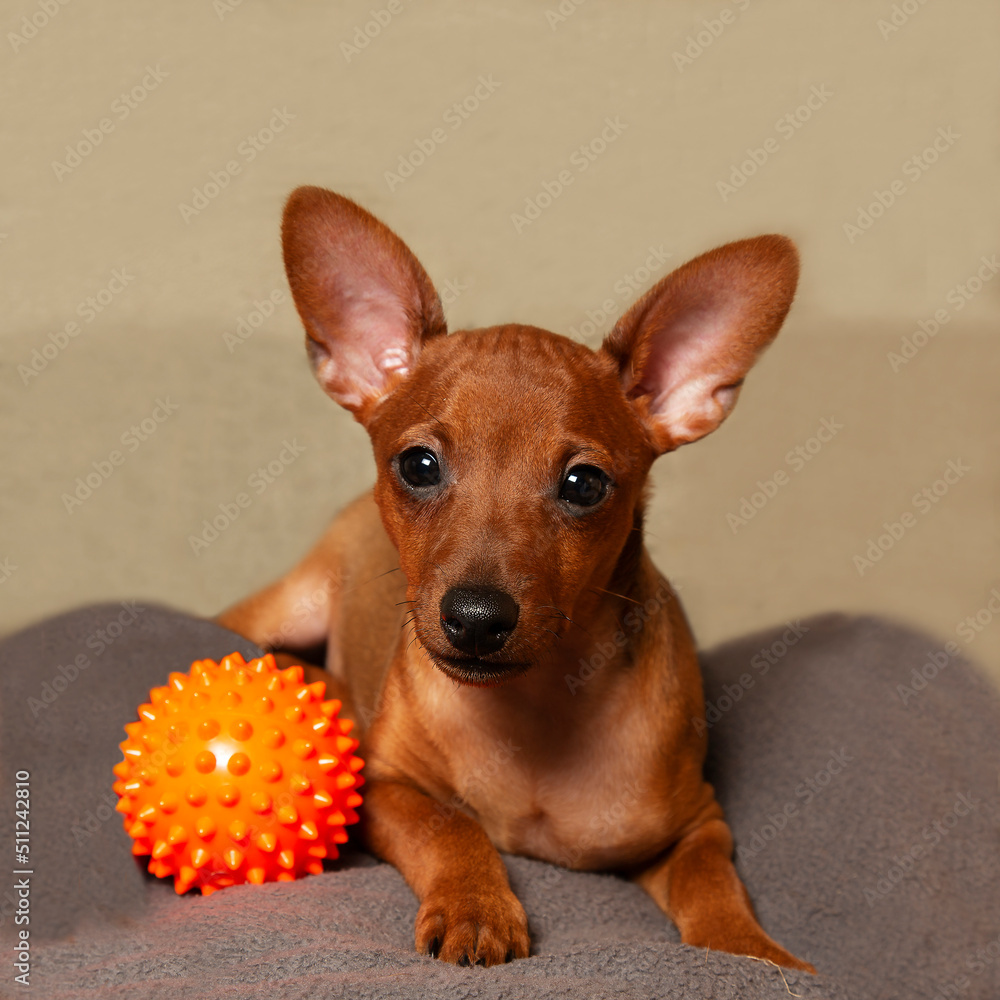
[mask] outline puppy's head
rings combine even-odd
[[[733,407],[746,373],[778,331],[794,295],[798,268],[794,246],[783,236],[765,236],[730,244],[696,258],[660,281],[625,313],[597,352],[546,330],[514,325],[448,334],[439,299],[423,267],[395,234],[352,201],[319,188],[299,188],[287,202],[283,226],[285,264],[316,378],[331,397],[354,413],[371,435],[378,471],[376,497],[386,529],[399,551],[417,640],[438,668],[464,683],[492,686],[550,658],[562,642],[580,638],[610,590],[627,586],[639,552],[643,490],[649,467],[658,455],[702,437],[719,425]]]

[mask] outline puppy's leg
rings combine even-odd
[[[339,587],[335,560],[331,562],[332,548],[324,539],[299,565],[284,577],[239,602],[216,617],[216,622],[272,652],[279,668],[283,669],[293,665],[303,666],[306,682],[325,681],[328,697],[340,698],[348,717],[355,717],[356,713],[345,685],[339,683],[321,666],[310,662],[290,650],[308,650],[318,646],[328,638],[333,605]]]
[[[421,902],[415,926],[415,949],[461,965],[492,965],[528,956],[530,943],[525,912],[510,887],[504,863],[480,825],[464,813],[443,805],[410,785],[375,778],[366,788],[362,819],[368,845],[373,852],[399,869]]]
[[[315,548],[288,574],[256,593],[242,600],[216,617],[217,622],[264,648],[274,650],[307,650],[320,644],[328,638],[333,603],[339,596],[341,586],[339,561],[333,531],[329,531]]]
[[[636,880],[678,927],[683,943],[768,960],[782,966],[815,973],[813,966],[796,958],[769,937],[758,924],[748,895],[731,862],[733,843],[729,828],[720,815],[707,820],[687,834],[664,856],[636,876]]]

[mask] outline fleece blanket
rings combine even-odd
[[[574,873],[528,859],[505,857],[513,885],[529,915],[534,942],[531,958],[491,969],[450,967],[411,950],[416,900],[396,870],[356,850],[304,880],[177,897],[169,882],[153,879],[132,856],[110,786],[124,728],[150,689],[197,658],[260,652],[216,625],[162,608],[130,602],[81,609],[28,629],[0,643],[0,997],[84,998],[438,998],[813,998],[862,1000],[1000,997],[1000,700],[954,646],[882,620],[831,615],[790,623],[725,645],[703,656],[710,737],[709,771],[736,837],[738,866],[765,930],[820,971],[816,978],[741,957],[682,946],[675,930],[640,889],[615,875]],[[29,837],[17,839],[15,827],[20,787],[28,789]]]

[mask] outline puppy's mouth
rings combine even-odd
[[[450,678],[462,684],[477,687],[497,687],[526,672],[533,664],[527,661],[491,661],[483,658],[454,656],[442,654],[424,645],[425,650],[433,664]]]
[[[436,593],[421,595],[413,602],[408,623],[420,645],[431,661],[441,672],[460,684],[478,687],[496,687],[527,671],[533,664],[532,647],[525,639],[520,604],[508,590],[476,580],[465,580],[448,586],[440,596]]]

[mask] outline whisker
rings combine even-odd
[[[558,613],[558,616],[567,621],[571,624],[579,628],[587,635],[593,639],[593,635],[589,630],[574,620],[559,608],[554,606],[538,606],[541,608],[550,608]]]
[[[602,588],[592,587],[591,590],[595,592],[599,592],[611,595],[630,602],[639,606],[643,606],[641,602],[621,594]]]
[[[393,573],[402,571],[400,566],[394,568],[357,583],[350,587],[344,589],[342,593],[353,593],[357,591],[362,587],[372,583],[375,581]]]
[[[539,608],[542,609],[551,609],[559,613],[557,614],[566,620],[570,620],[568,616],[562,610],[555,606],[550,606],[540,605]]]
[[[443,422],[429,411],[425,406],[410,393],[406,393],[408,399],[413,402],[423,410],[425,414],[444,428],[445,426]]]

